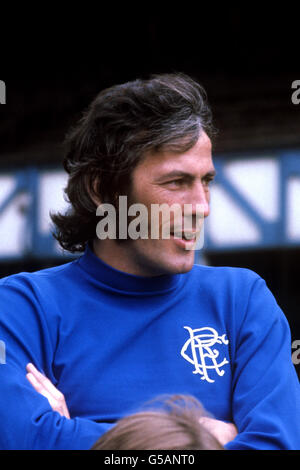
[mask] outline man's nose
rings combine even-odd
[[[191,196],[191,200],[190,202],[192,205],[193,214],[197,214],[201,213],[202,217],[206,217],[208,216],[210,212],[209,201],[209,193],[205,187],[204,187],[202,182],[198,182],[193,189]]]

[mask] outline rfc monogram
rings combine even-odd
[[[214,383],[213,379],[208,376],[208,371],[214,370],[219,376],[224,376],[225,371],[220,369],[225,365],[229,363],[225,356],[222,361],[218,363],[217,359],[219,355],[219,351],[216,349],[211,349],[217,344],[222,344],[226,345],[230,342],[225,337],[226,335],[219,336],[216,330],[210,327],[204,327],[196,330],[186,326],[184,327],[189,333],[190,337],[185,343],[181,350],[182,357],[192,364],[193,364],[195,368],[193,372],[195,374],[200,374],[202,380],[206,380],[207,382]]]

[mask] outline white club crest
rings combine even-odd
[[[200,374],[202,380],[206,380],[211,383],[215,381],[208,376],[208,370],[213,369],[220,376],[224,376],[225,371],[220,368],[229,362],[225,357],[220,363],[216,362],[220,352],[216,349],[211,348],[216,344],[224,344],[226,345],[230,342],[225,338],[226,334],[219,336],[216,330],[210,327],[204,327],[196,330],[186,326],[184,328],[189,331],[190,337],[185,343],[181,350],[182,357],[195,366],[193,373],[196,374]],[[189,355],[187,352],[189,347]]]

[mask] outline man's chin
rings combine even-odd
[[[175,268],[174,269],[173,274],[183,274],[189,272],[193,268],[193,264],[189,265],[186,265],[181,267]]]
[[[187,258],[186,256],[184,260],[180,259],[176,260],[174,258],[168,263],[166,263],[166,271],[170,274],[183,274],[188,272],[193,268],[194,264],[194,256],[195,255],[191,254]]]

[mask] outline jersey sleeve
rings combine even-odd
[[[239,430],[236,438],[226,445],[226,449],[231,450],[289,450],[300,449],[300,390],[299,381],[291,357],[291,340],[290,329],[286,318],[263,279],[258,278],[254,283],[250,294],[246,313],[240,324],[237,332],[235,356],[233,366],[232,399],[232,413],[234,422]]]
[[[44,316],[38,300],[32,291],[32,287],[23,282],[7,281],[2,280],[0,287],[0,338],[2,346],[2,355],[0,365],[0,448],[6,450],[80,450],[89,449],[96,441],[111,425],[106,423],[97,423],[90,420],[76,417],[69,420],[51,409],[47,398],[36,392],[26,378],[26,364],[31,362],[55,383],[51,368],[55,345],[55,324],[50,328]]]

